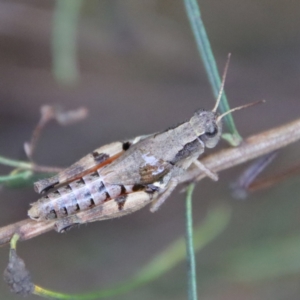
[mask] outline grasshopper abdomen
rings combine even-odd
[[[97,169],[95,172],[86,175],[74,181],[65,184],[44,196],[34,203],[28,213],[31,218],[41,220],[54,219],[66,217],[91,208],[97,205],[100,205],[111,199],[127,193],[132,192],[132,186],[128,186],[113,184],[105,184]]]

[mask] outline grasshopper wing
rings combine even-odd
[[[140,136],[133,139],[128,140],[125,142],[115,142],[108,144],[96,149],[92,152],[82,158],[71,166],[60,172],[56,175],[52,177],[40,180],[34,183],[34,188],[37,193],[41,193],[46,192],[51,189],[59,186],[63,184],[74,180],[81,177],[114,161],[120,156],[134,144],[147,137],[148,136]]]

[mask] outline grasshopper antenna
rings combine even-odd
[[[224,71],[222,76],[222,80],[221,85],[218,96],[216,102],[216,103],[213,109],[212,108],[212,112],[216,112],[217,109],[220,103],[221,99],[224,89],[225,81],[227,74],[228,69],[231,55],[231,53],[229,53],[227,59],[227,60]]]
[[[235,111],[246,108],[262,103],[264,103],[267,101],[265,100],[261,100],[254,102],[240,106],[234,108],[229,110],[230,111],[228,111],[217,117],[217,122],[219,122],[223,117],[232,112]]]

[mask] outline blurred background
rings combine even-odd
[[[52,0],[0,0],[0,155],[15,159],[25,159],[23,144],[30,139],[31,134],[40,117],[40,107],[45,104],[58,104],[69,110],[84,105],[89,111],[89,118],[72,126],[62,127],[53,122],[46,127],[38,144],[34,158],[39,164],[66,167],[102,144],[158,131],[185,120],[198,108],[211,109],[215,101],[195,45],[182,0],[131,0],[83,1],[81,6],[74,0],[74,8],[81,11],[68,32],[76,35],[76,45],[63,43],[71,36],[61,37],[68,14],[61,16],[58,4]],[[269,189],[252,194],[244,201],[233,199],[229,186],[244,169],[245,165],[220,173],[218,183],[206,179],[197,185],[194,196],[194,222],[199,225],[209,210],[221,204],[232,207],[232,218],[229,225],[219,237],[196,255],[199,299],[244,299],[300,299],[300,227],[299,177],[292,178]],[[235,113],[234,118],[243,137],[292,121],[300,116],[300,2],[263,0],[225,1],[199,0],[201,11],[219,68],[222,73],[229,51],[232,55],[225,88],[231,107],[266,98],[266,104]],[[18,252],[25,261],[36,284],[59,291],[76,293],[108,287],[129,278],[174,240],[184,234],[184,195],[177,189],[158,212],[153,214],[146,208],[130,216],[91,224],[72,230],[66,234],[48,233],[18,245]],[[112,299],[187,299],[186,285],[186,264],[182,263],[162,277],[148,285]],[[20,189],[1,188],[0,226],[25,219],[29,204],[38,198],[31,187]],[[299,162],[299,142],[282,150],[264,175],[274,174]],[[8,287],[0,280],[0,299],[21,299],[10,293]],[[8,247],[1,247],[0,252],[0,270],[4,270],[8,259]],[[7,174],[10,168],[0,166],[1,174]],[[220,142],[218,148],[227,147],[226,142]],[[73,58],[77,63],[76,67],[71,64]],[[32,295],[26,299],[37,299]]]

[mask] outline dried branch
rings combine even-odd
[[[294,121],[282,126],[257,134],[246,139],[244,141],[241,145],[235,148],[229,148],[208,156],[201,160],[206,166],[210,169],[216,172],[230,168],[260,156],[281,148],[299,140],[300,140],[300,118]],[[1,228],[0,229],[0,245],[3,245],[9,242],[14,233],[18,233],[20,237],[20,240],[27,240],[34,237],[54,229],[55,221],[37,222],[30,219],[27,219]],[[197,167],[191,167],[180,180],[180,183],[187,183],[193,181],[197,178],[197,181],[202,179],[206,176]]]

